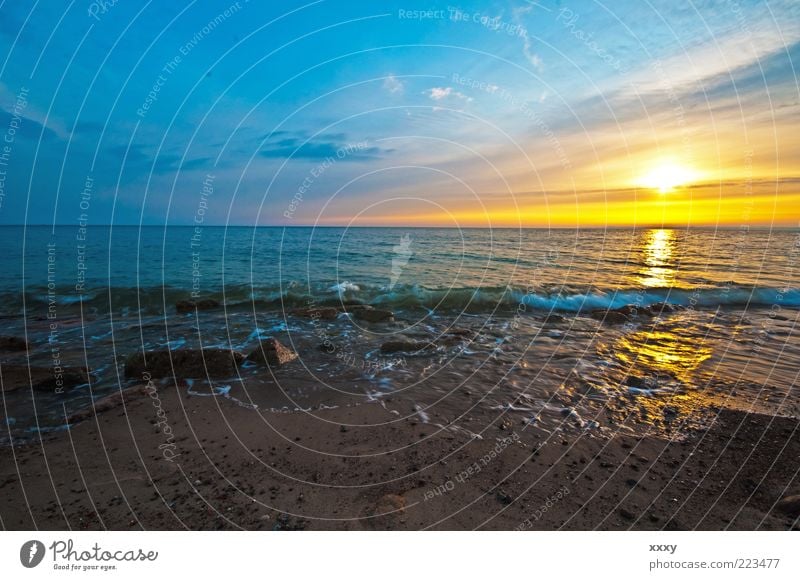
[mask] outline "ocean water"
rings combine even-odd
[[[729,407],[777,415],[798,415],[800,402],[796,387],[800,364],[800,338],[796,327],[800,310],[800,230],[732,229],[550,230],[399,228],[75,227],[0,227],[0,305],[1,335],[25,338],[28,351],[0,353],[0,364],[52,368],[55,356],[62,366],[89,366],[90,381],[63,394],[25,387],[4,391],[2,415],[8,427],[2,441],[33,438],[42,431],[64,428],[66,415],[136,381],[124,378],[125,357],[137,351],[218,347],[251,352],[262,338],[273,336],[299,353],[299,361],[272,372],[247,364],[225,380],[177,377],[164,382],[185,390],[188,396],[216,396],[260,412],[290,412],[330,406],[376,403],[389,396],[408,400],[409,414],[447,429],[463,429],[463,404],[483,405],[547,432],[576,428],[598,437],[620,429],[657,432],[667,436],[703,426],[718,408]],[[300,306],[339,306],[355,302],[393,311],[394,321],[368,324],[343,311],[331,320],[308,319],[292,311]],[[220,308],[196,313],[176,313],[176,301],[209,298],[220,301]],[[380,346],[391,339],[431,344],[420,352],[383,352]]]
[[[53,301],[66,307],[82,301],[86,310],[95,311],[140,308],[147,312],[168,312],[176,300],[194,295],[221,300],[231,305],[248,304],[260,307],[303,304],[310,299],[335,303],[339,297],[399,308],[460,309],[479,312],[522,303],[533,309],[574,312],[591,308],[613,308],[632,303],[647,305],[660,302],[713,308],[719,306],[769,306],[776,302],[788,307],[800,306],[798,248],[799,230],[530,230],[359,228],[293,228],[91,227],[0,227],[0,265],[4,274],[0,284],[0,310],[5,313],[19,313]]]

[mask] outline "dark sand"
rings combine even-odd
[[[294,529],[329,530],[508,529],[779,530],[798,528],[797,515],[776,504],[780,499],[800,492],[800,423],[796,420],[722,409],[710,428],[681,433],[680,440],[582,432],[549,434],[525,425],[518,416],[474,408],[459,423],[470,430],[443,430],[415,419],[399,419],[409,413],[408,403],[399,398],[347,408],[329,409],[310,414],[257,412],[220,397],[188,396],[183,386],[161,388],[156,392],[167,421],[158,427],[154,399],[141,387],[129,390],[124,406],[119,402],[65,430],[45,435],[42,442],[0,449],[0,517],[4,529],[199,529]],[[483,440],[473,438],[468,431],[483,433]]]

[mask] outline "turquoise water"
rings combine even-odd
[[[141,308],[148,313],[170,310],[174,302],[195,293],[195,297],[211,297],[230,304],[254,304],[259,307],[302,304],[312,297],[316,301],[358,300],[397,308],[462,309],[481,312],[522,303],[533,309],[570,311],[662,302],[703,307],[781,304],[790,308],[800,305],[798,253],[800,234],[797,230],[528,230],[360,228],[289,228],[93,227],[0,227],[0,266],[5,274],[0,282],[1,311],[20,314],[23,294],[29,306],[36,307],[54,300],[61,306],[83,301],[87,308],[99,310]]]

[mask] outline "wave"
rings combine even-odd
[[[397,307],[458,308],[485,310],[496,306],[517,307],[521,305],[533,310],[573,312],[615,309],[630,305],[644,307],[665,303],[676,306],[706,308],[729,307],[759,307],[777,305],[784,307],[800,307],[800,289],[737,287],[705,288],[696,290],[678,289],[636,289],[630,288],[611,290],[586,289],[582,290],[571,288],[559,291],[527,291],[511,288],[476,288],[430,289],[417,286],[395,288],[392,292],[381,294],[374,298],[371,303]]]
[[[699,289],[637,288],[603,289],[566,287],[537,289],[531,292],[521,288],[501,287],[430,288],[420,285],[373,286],[361,283],[343,282],[321,285],[311,289],[300,283],[293,282],[282,287],[270,285],[259,287],[247,285],[232,285],[216,291],[202,293],[199,298],[216,300],[230,309],[278,310],[312,306],[333,306],[349,303],[362,303],[394,309],[461,310],[474,313],[523,308],[536,311],[575,312],[614,309],[630,305],[645,307],[661,303],[677,306],[710,309],[721,307],[767,307],[800,308],[800,289],[729,285]],[[59,288],[49,296],[46,288],[29,288],[24,295],[24,306],[21,294],[0,293],[0,313],[20,315],[25,308],[29,314],[43,313],[53,306],[59,315],[81,310],[85,312],[124,312],[140,310],[145,313],[174,312],[176,302],[193,299],[189,290],[167,286],[141,288],[119,287],[93,289],[81,295],[75,294],[74,289]]]
[[[776,305],[783,307],[800,307],[800,289],[754,287],[727,287],[691,290],[687,289],[624,289],[608,292],[591,291],[566,295],[549,295],[529,294],[519,297],[521,302],[535,309],[570,311],[575,312],[583,310],[615,309],[630,305],[646,307],[662,303],[676,306],[706,308],[729,307],[769,307]]]

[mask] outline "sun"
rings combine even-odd
[[[690,167],[671,161],[663,161],[652,167],[649,171],[638,178],[637,183],[638,186],[657,190],[661,193],[667,193],[675,189],[698,181],[700,173]]]

